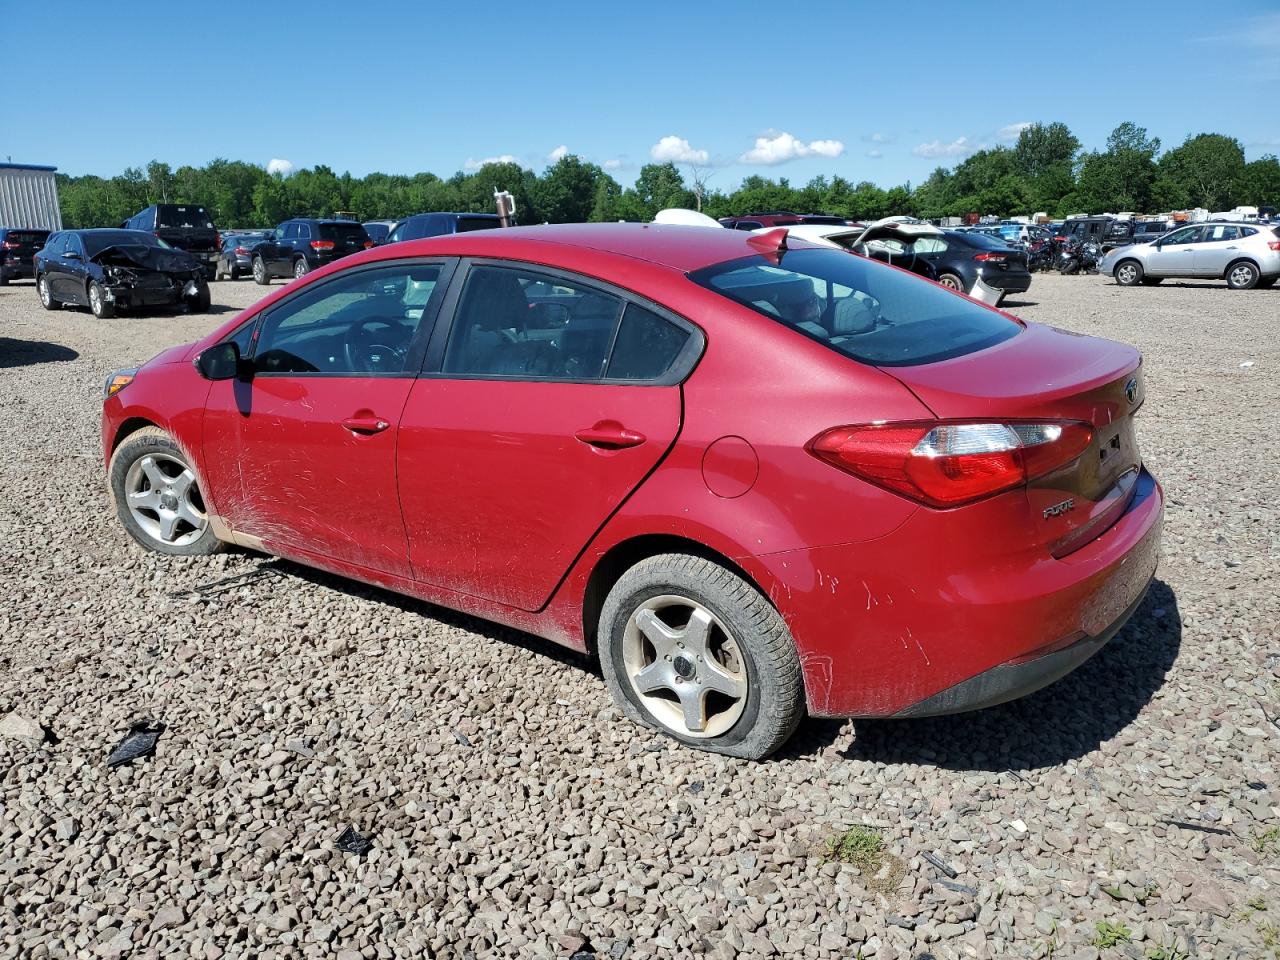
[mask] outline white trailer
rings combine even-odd
[[[39,165],[0,163],[0,226],[56,231],[63,229],[56,184],[56,167]]]

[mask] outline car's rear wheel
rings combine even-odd
[[[107,319],[114,317],[115,313],[115,304],[107,299],[103,288],[97,281],[91,281],[87,290],[89,304],[91,311],[96,318]]]
[[[1228,268],[1226,276],[1228,288],[1239,290],[1246,290],[1254,288],[1260,279],[1260,273],[1257,267],[1249,262],[1242,261],[1232,265]]]
[[[267,271],[266,265],[262,257],[256,255],[252,262],[252,272],[255,283],[262,285],[268,285],[270,282],[270,277]]]
[[[799,659],[791,636],[779,612],[753,587],[730,570],[705,558],[669,553],[644,560],[626,572],[610,590],[602,610],[597,643],[605,679],[616,701],[631,720],[656,728],[691,746],[736,757],[759,759],[781,747],[804,715],[804,696]]]
[[[1144,271],[1140,263],[1135,260],[1124,260],[1117,265],[1114,271],[1114,276],[1118,285],[1127,286],[1141,285],[1144,279]]]
[[[305,276],[310,270],[309,265],[304,258],[299,258],[294,262],[293,269],[293,275],[295,279]]]
[[[47,276],[41,275],[37,281],[37,287],[39,298],[44,309],[49,310],[55,310],[60,306],[60,302],[53,297]]]
[[[145,427],[133,433],[117,449],[110,460],[109,483],[117,514],[125,528],[137,542],[151,550],[172,555],[208,555],[219,549],[221,544],[213,532],[195,474],[184,454],[168,434],[156,427]]]
[[[226,277],[231,281],[235,281],[239,279],[238,264],[234,262],[230,262],[225,273]]]
[[[962,279],[959,275],[948,272],[944,272],[938,275],[937,281],[940,285],[959,292],[965,292],[965,285]]]

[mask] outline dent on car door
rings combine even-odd
[[[402,417],[398,461],[401,495],[414,577],[439,588],[528,610],[540,608],[594,534],[670,449],[681,427],[680,382],[701,349],[701,333],[684,321],[643,307],[587,279],[548,274],[517,265],[473,265],[464,278],[447,336],[442,323],[428,357],[428,372],[414,384]]]
[[[251,355],[250,376],[214,383],[205,407],[205,461],[238,466],[221,468],[214,488],[219,518],[248,542],[260,541],[266,550],[305,559],[318,558],[398,576],[409,576],[407,543],[398,500],[395,457],[399,417],[421,361],[450,263],[416,261],[346,271],[275,305],[262,317]]]

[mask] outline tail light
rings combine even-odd
[[[363,243],[363,249],[370,249],[374,247],[375,243],[371,240],[368,240]]]
[[[219,235],[215,237],[215,249],[219,251],[223,249],[223,238]]]
[[[15,250],[20,249],[20,244],[12,241],[5,241],[0,244],[0,249],[7,250]]]
[[[1014,488],[1072,462],[1089,446],[1094,432],[1089,424],[1075,421],[1023,423],[980,422],[962,423],[919,422],[839,427],[822,433],[809,443],[809,450],[820,459],[872,483],[926,505],[939,508],[958,506]]]
[[[1008,254],[1001,252],[986,252],[977,254],[972,258],[976,261],[987,262],[997,262],[1006,261]]]
[[[1268,241],[1268,248],[1272,251],[1280,251],[1280,240],[1275,241]]]
[[[335,247],[335,242],[331,240],[315,240],[310,242],[310,245],[313,250],[321,251],[333,250]]]
[[[247,256],[249,253],[249,249],[245,247],[241,246],[235,247],[233,252],[238,256]]]

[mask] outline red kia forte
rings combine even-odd
[[[1162,490],[1141,463],[1132,420],[1144,398],[1140,355],[1128,346],[1021,321],[898,269],[845,252],[787,241],[785,228],[762,236],[692,227],[617,224],[536,227],[462,234],[375,248],[291,282],[205,338],[108,378],[102,426],[109,481],[122,525],[143,546],[169,554],[207,554],[229,543],[260,550],[516,627],[598,656],[608,687],[627,715],[695,747],[756,759],[780,747],[803,716],[914,717],[983,708],[1028,693],[1063,676],[1106,644],[1136,609],[1157,566]]]

